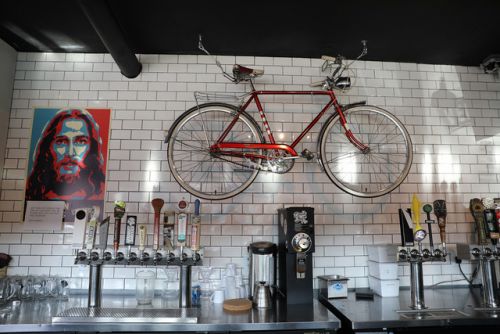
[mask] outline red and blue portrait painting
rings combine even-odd
[[[75,209],[95,206],[104,207],[106,172],[111,109],[47,108],[35,108],[34,114],[29,156],[25,200],[30,201],[57,200],[66,202],[65,221],[71,220]]]

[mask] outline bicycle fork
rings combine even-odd
[[[361,153],[365,154],[369,153],[370,149],[369,147],[358,140],[354,135],[350,129],[342,109],[346,110],[353,107],[362,105],[366,105],[366,101],[364,101],[347,105],[342,108],[335,99],[334,103],[335,107],[340,119],[340,122],[345,132],[344,132],[347,138]]]
[[[332,102],[334,107],[337,114],[340,119],[340,124],[344,130],[344,134],[351,144],[362,153],[366,154],[370,152],[370,148],[366,145],[359,141],[352,132],[349,126],[346,118],[343,111],[354,107],[366,105],[366,101],[362,101],[350,104],[344,105],[339,104],[335,97],[332,97]],[[306,149],[302,152],[302,156],[303,156],[310,160],[314,157],[314,153]],[[320,167],[324,171],[325,169],[320,154],[316,155],[316,160]],[[320,145],[321,138],[323,137],[325,127],[323,127],[320,133],[318,140],[318,152],[322,151],[321,150]],[[334,113],[325,123],[325,125],[329,123],[329,120],[337,116]]]

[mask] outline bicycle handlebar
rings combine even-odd
[[[336,57],[326,55],[322,55],[321,58],[324,62],[321,68],[323,72],[328,69],[332,70],[331,74],[321,83],[319,82],[315,82],[310,84],[311,87],[316,87],[323,86],[333,88],[335,88],[335,84],[337,79],[341,79],[342,73],[350,67],[353,63],[361,58],[367,54],[367,43],[366,39],[361,41],[362,47],[362,52],[355,59],[348,63],[344,64],[345,59],[341,54]],[[347,86],[345,85],[345,79],[340,86],[343,90]],[[350,79],[348,85],[350,88]]]
[[[325,80],[323,80],[319,81],[313,82],[308,85],[311,87],[321,87],[325,84]]]
[[[330,76],[327,76],[326,80],[311,83],[310,87],[318,87],[323,86],[332,88],[336,78],[337,79],[341,79],[340,77],[345,70],[356,61],[367,54],[367,41],[362,39],[361,43],[363,47],[361,54],[347,65],[342,64],[345,58],[340,55],[336,57],[326,55],[322,55],[321,58],[324,62],[321,69],[324,71],[334,68],[333,64],[337,65]],[[220,69],[225,77],[234,83],[237,83],[243,81],[251,80],[258,76],[260,76],[265,72],[262,70],[257,70],[248,68],[238,65],[234,65],[232,75],[226,72],[219,61],[207,51],[202,42],[202,36],[199,34],[198,48],[206,54],[214,59],[215,63]],[[350,78],[348,82],[350,87]]]

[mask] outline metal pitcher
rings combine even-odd
[[[266,284],[267,283],[262,281],[257,284],[256,283],[253,301],[253,306],[256,308],[263,309],[267,309],[272,308],[272,300],[271,296],[270,287]]]

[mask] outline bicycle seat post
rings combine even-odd
[[[255,91],[255,88],[253,80],[249,80],[251,87],[252,91]]]

